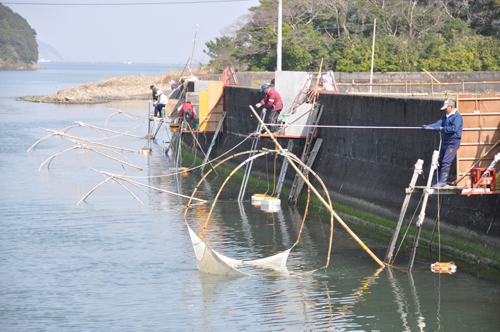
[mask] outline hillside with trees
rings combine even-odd
[[[430,71],[500,71],[500,0],[477,0],[473,1],[453,0],[411,0],[283,0],[282,53],[282,69],[293,71],[318,71],[320,60],[324,59],[324,68],[340,72],[357,72],[370,71],[374,24],[376,19],[376,40],[374,56],[374,72],[418,72],[424,69]],[[261,5],[250,8],[250,13],[225,29],[222,36],[206,43],[205,53],[211,58],[207,66],[211,70],[219,72],[228,65],[240,70],[261,71],[276,71],[277,18],[278,6],[275,0],[260,0]]]
[[[38,46],[36,40],[36,32],[23,17],[13,11],[8,7],[0,4],[0,69],[29,69],[34,68],[34,64],[38,61]]]

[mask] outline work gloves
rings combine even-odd
[[[439,127],[431,127],[427,125],[422,125],[422,128],[420,129],[425,130],[432,130],[439,131],[442,129],[438,126]]]
[[[259,103],[258,102],[255,106],[257,107],[255,108],[260,108],[262,105]]]

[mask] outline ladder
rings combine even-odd
[[[156,130],[154,135],[153,136],[154,140],[156,137],[156,136],[158,133],[162,125],[164,124],[165,120],[163,117],[162,120],[159,120],[159,124]],[[156,126],[156,121],[153,120],[155,124]]]
[[[289,163],[288,164],[288,159],[284,158],[281,169],[276,189],[276,193],[275,197],[279,199],[281,192],[284,181]],[[289,140],[287,148],[287,151],[290,152],[292,151],[294,145],[294,141],[293,140]]]
[[[302,188],[304,184],[304,182],[300,177],[298,174],[296,174],[289,198],[288,200],[290,204],[292,204],[296,205],[298,197]],[[323,140],[319,138],[316,141],[314,146],[307,160],[307,161],[306,165],[310,168],[311,168],[314,161],[321,146]]]
[[[242,201],[246,190],[248,180],[252,167],[254,159],[253,159],[248,163],[246,165],[245,170],[240,190],[238,197],[238,201]],[[262,129],[262,125],[259,121],[252,144],[251,151],[256,150],[260,138],[259,137],[260,132],[261,134]],[[265,107],[264,109],[263,107],[260,117],[263,123],[265,117],[266,111]],[[256,153],[254,152],[250,154],[249,158],[253,156]]]
[[[219,122],[213,137],[212,141],[208,150],[205,156],[203,163],[201,167],[201,171],[202,173],[204,169],[207,162],[208,162],[209,156],[214,145],[219,132],[222,127],[224,119],[226,115],[226,112],[224,111]]]
[[[314,109],[311,109],[311,123],[312,127],[309,127],[304,148],[301,159],[304,163],[308,162],[309,154],[311,148],[312,142],[316,133],[316,127],[320,119],[323,112],[323,105],[316,103]],[[298,186],[301,180],[299,173],[298,172],[295,176],[294,180],[288,200],[289,204],[296,204],[297,198],[303,185]],[[314,115],[317,114],[317,116]],[[296,190],[299,189],[299,191]]]
[[[232,75],[234,82],[234,83],[239,84],[239,83],[235,74],[235,71],[233,67],[230,67],[230,71]]]

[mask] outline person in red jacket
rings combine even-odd
[[[266,94],[265,98],[255,105],[259,109],[262,105],[266,109],[271,111],[269,118],[269,122],[276,126],[278,118],[283,107],[283,103],[280,94],[275,90],[270,88],[268,84],[263,84],[261,87],[261,92],[267,93]],[[275,126],[274,130],[279,129]]]
[[[181,108],[180,111],[179,117],[189,124],[191,126],[191,130],[195,130],[195,122],[196,112],[194,107],[191,103],[190,101],[187,101],[183,103]]]

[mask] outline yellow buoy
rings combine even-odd
[[[179,124],[177,123],[170,123],[170,128],[172,132],[178,132],[179,130]]]

